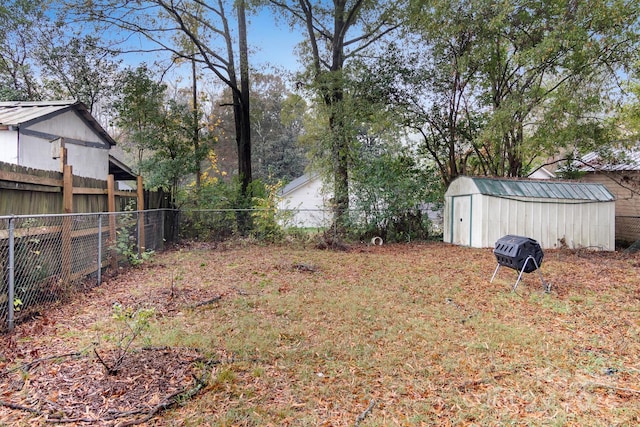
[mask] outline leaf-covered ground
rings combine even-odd
[[[489,283],[496,265],[491,249],[472,249],[434,243],[405,245],[356,246],[343,253],[294,246],[194,245],[163,253],[141,268],[126,271],[69,303],[52,308],[0,338],[0,425],[41,425],[54,422],[83,425],[310,426],[553,425],[628,426],[640,424],[640,258],[612,253],[546,251],[541,271],[553,290],[546,294],[537,273],[527,274],[515,293],[511,291],[518,273],[502,267],[493,283]],[[116,302],[130,308],[154,308],[156,313],[147,336],[136,341],[118,374],[109,375],[93,351],[108,357],[115,350],[106,337],[119,333],[111,309]]]

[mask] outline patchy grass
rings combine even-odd
[[[436,244],[361,246],[344,253],[281,246],[195,246],[161,254],[147,267],[124,273],[91,293],[33,322],[18,326],[0,358],[0,371],[32,359],[35,348],[39,357],[81,350],[112,329],[109,310],[114,302],[136,307],[155,307],[156,313],[149,339],[152,346],[196,349],[207,357],[218,356],[220,363],[213,365],[206,387],[195,397],[153,419],[151,425],[222,426],[323,426],[516,425],[637,425],[640,421],[640,286],[639,259],[610,254],[547,250],[541,271],[553,290],[546,295],[536,272],[525,276],[516,293],[510,291],[518,273],[502,267],[493,283],[488,283],[496,264],[491,251]],[[0,424],[17,420],[34,423],[33,415],[0,407]],[[3,392],[1,400],[28,399],[28,389],[16,393]]]

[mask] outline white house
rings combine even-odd
[[[534,179],[555,179],[556,175],[555,174],[544,167],[540,167],[527,176],[527,178]]]
[[[93,117],[83,103],[71,101],[39,101],[37,102],[0,102],[0,161],[43,170],[61,171],[60,151],[63,146],[67,151],[67,164],[73,166],[73,175],[105,180],[110,173],[116,175],[116,179],[136,179],[125,165],[110,156],[110,150],[116,143]]]
[[[604,185],[592,183],[564,182],[544,180],[514,180],[463,176],[453,180],[445,194],[444,225],[443,241],[450,243],[480,248],[493,246],[498,239],[508,234],[525,236],[537,240],[544,249],[558,248],[565,245],[571,248],[590,248],[611,251],[615,249],[615,197]]]
[[[291,216],[286,225],[290,225],[295,227],[312,228],[317,228],[326,227],[330,225],[332,214],[329,209],[329,201],[331,196],[323,191],[323,184],[320,175],[313,173],[311,174],[305,174],[291,182],[280,191],[280,195],[279,210],[286,212],[290,212]]]

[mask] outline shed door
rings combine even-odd
[[[470,246],[471,242],[470,232],[471,234],[471,195],[466,196],[457,196],[453,198],[452,223],[452,243],[459,245]]]

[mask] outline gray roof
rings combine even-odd
[[[280,195],[283,196],[306,184],[312,180],[319,176],[316,172],[311,174],[305,174],[295,179],[288,184],[280,190]]]
[[[582,157],[579,161],[574,162],[575,167],[580,171],[587,172],[591,172],[604,171],[608,172],[615,171],[640,171],[640,150],[636,149],[630,150],[614,149],[611,153],[611,159],[604,158],[597,152],[591,152]]]
[[[0,102],[0,125],[20,127],[22,125],[27,125],[33,121],[70,110],[75,110],[87,123],[92,128],[106,141],[112,146],[116,144],[115,140],[107,133],[91,114],[84,103],[76,101],[41,101],[29,102],[9,101],[7,102]]]
[[[117,181],[133,180],[137,180],[137,175],[123,162],[116,157],[109,154],[109,164],[108,168],[109,170],[109,174],[114,175],[114,179]]]
[[[556,199],[575,200],[598,201],[612,201],[616,198],[603,184],[560,181],[538,180],[517,180],[490,178],[471,177],[481,194],[505,197],[523,197],[543,199]]]

